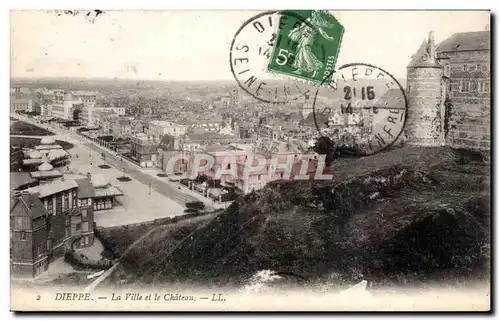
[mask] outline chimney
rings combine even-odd
[[[434,32],[432,31],[429,32],[428,43],[428,48],[429,58],[430,62],[434,62],[436,57],[436,51],[435,53],[436,46],[435,48]]]
[[[20,197],[24,196],[22,195],[26,195],[28,196],[27,199],[27,203],[28,209],[31,209],[32,205],[32,201],[31,197],[32,197],[30,192],[26,190],[21,191],[18,195]]]

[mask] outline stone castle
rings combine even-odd
[[[407,67],[407,84],[408,112],[405,130],[406,143],[411,145],[428,146],[449,146],[459,148],[490,150],[491,101],[490,94],[490,30],[485,31],[457,33],[437,45],[435,44],[433,33],[429,33],[428,39],[424,40]]]

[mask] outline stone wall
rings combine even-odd
[[[453,147],[479,149],[486,150],[490,149],[491,100],[490,99],[490,51],[472,51],[464,52],[448,53],[450,66],[450,81],[447,87],[447,96],[449,100],[446,115],[447,119],[446,134],[446,144]],[[464,81],[469,81],[470,90],[466,91],[461,90]]]

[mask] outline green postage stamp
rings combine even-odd
[[[283,11],[281,15],[275,47],[268,66],[268,71],[299,78],[319,84],[329,84],[332,76],[339,51],[344,31],[344,27],[330,14],[325,10],[291,10],[287,11]]]

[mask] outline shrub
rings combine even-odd
[[[88,258],[85,255],[77,253],[73,250],[67,249],[64,257],[66,262],[81,268],[100,269],[107,269],[114,265],[113,261],[107,259],[103,259],[95,261]]]
[[[204,210],[205,208],[205,204],[203,202],[199,201],[192,201],[194,202],[190,202],[186,203],[186,208],[189,209]]]

